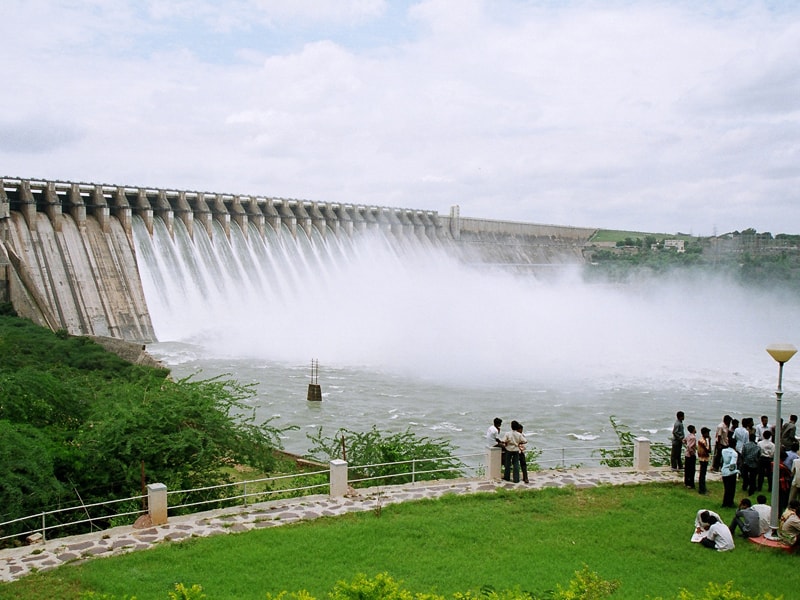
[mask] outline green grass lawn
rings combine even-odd
[[[82,592],[92,591],[117,597],[134,596],[139,600],[165,600],[176,583],[200,584],[209,600],[234,598],[263,600],[267,592],[306,590],[322,599],[338,580],[350,580],[360,572],[370,577],[386,572],[413,592],[436,592],[447,595],[490,585],[497,589],[514,588],[540,593],[567,583],[584,565],[604,578],[620,580],[614,599],[675,598],[682,586],[699,594],[709,582],[734,582],[736,589],[750,595],[770,592],[790,600],[797,597],[797,556],[757,546],[739,538],[734,552],[718,553],[689,542],[697,509],[710,507],[729,521],[733,511],[719,508],[722,484],[714,482],[704,498],[678,484],[504,492],[440,498],[385,507],[380,511],[353,514],[239,534],[169,544],[123,556],[97,559],[31,575],[15,583],[0,585],[0,598],[79,598]]]

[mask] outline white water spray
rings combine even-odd
[[[576,270],[543,280],[501,270],[464,265],[445,249],[409,239],[400,244],[374,232],[347,239],[308,237],[301,231],[296,240],[285,231],[262,239],[253,228],[247,239],[233,222],[230,243],[217,223],[212,242],[200,227],[191,241],[183,223],[176,219],[174,240],[158,218],[151,238],[138,218],[134,228],[142,278],[156,333],[161,341],[183,341],[201,346],[209,356],[243,357],[298,364],[318,357],[323,364],[379,370],[436,381],[468,384],[586,382],[614,387],[635,382],[642,386],[735,380],[744,385],[762,385],[771,374],[764,346],[775,340],[800,340],[798,301],[744,289],[722,278],[651,279],[632,286],[586,285]]]

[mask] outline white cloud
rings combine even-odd
[[[462,215],[575,225],[702,233],[755,227],[761,230],[800,232],[800,178],[796,171],[800,140],[800,8],[771,9],[759,1],[740,5],[638,2],[609,3],[433,0],[426,2],[318,2],[228,1],[43,3],[10,1],[0,9],[9,37],[0,64],[12,84],[0,102],[5,125],[0,128],[0,155],[7,173],[17,176],[71,179],[406,206],[444,211],[460,203]],[[52,131],[54,144],[42,143],[42,130]]]

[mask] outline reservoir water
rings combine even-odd
[[[544,450],[543,461],[557,460],[568,447],[567,464],[597,462],[593,449],[616,444],[609,417],[654,441],[667,441],[677,409],[686,412],[686,424],[714,428],[725,412],[735,417],[767,415],[774,421],[778,366],[764,350],[772,342],[800,343],[800,300],[763,289],[748,289],[715,274],[645,278],[623,285],[585,283],[579,266],[564,265],[538,273],[468,263],[436,244],[365,235],[352,241],[272,235],[262,242],[257,235],[245,236],[232,225],[231,242],[218,230],[212,242],[201,230],[192,241],[177,219],[174,240],[159,221],[152,237],[137,219],[134,229],[143,285],[159,342],[147,348],[178,376],[209,377],[222,374],[257,387],[251,402],[259,418],[273,418],[274,426],[298,425],[283,438],[287,450],[303,454],[309,446],[307,435],[321,427],[330,436],[340,428],[362,431],[373,427],[394,432],[410,428],[423,436],[450,439],[462,455],[483,452],[483,435],[494,416],[522,421],[533,445]],[[800,358],[785,369],[783,415],[800,412]],[[312,359],[318,359],[323,402],[306,402]]]

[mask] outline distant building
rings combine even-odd
[[[664,249],[674,248],[679,254],[685,252],[684,244],[684,240],[671,239],[673,240],[664,240]]]

